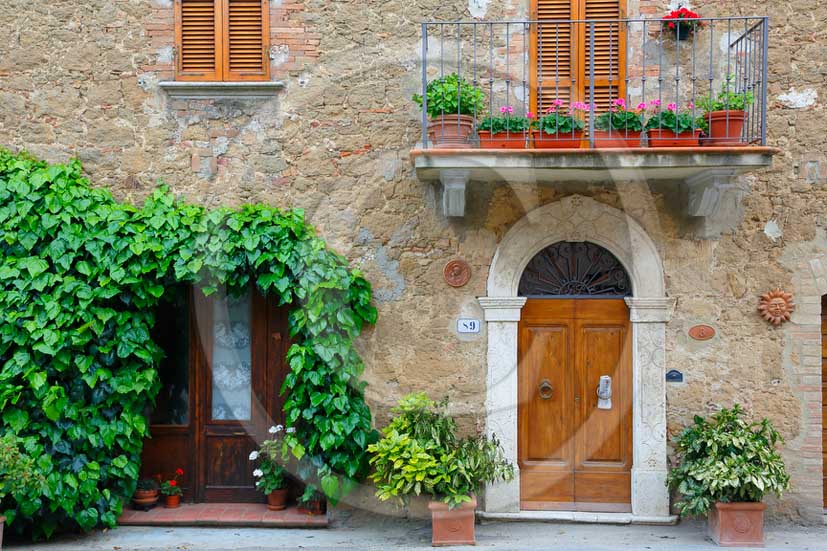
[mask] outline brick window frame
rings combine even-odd
[[[270,79],[269,51],[270,47],[270,11],[269,0],[175,0],[174,13],[176,59],[176,80],[210,82],[265,81]]]

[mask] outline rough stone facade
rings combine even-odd
[[[110,187],[118,197],[139,201],[161,180],[186,199],[208,205],[261,201],[281,206],[304,208],[321,235],[373,281],[381,319],[361,341],[370,401],[381,426],[396,398],[415,389],[448,396],[467,430],[483,424],[486,373],[485,335],[456,336],[457,317],[483,317],[476,297],[485,295],[487,273],[500,238],[527,212],[575,191],[626,212],[638,221],[656,244],[664,264],[667,294],[678,301],[667,330],[667,365],[685,372],[686,383],[667,388],[668,428],[673,436],[695,415],[740,402],[756,416],[768,416],[786,437],[785,457],[793,477],[793,490],[780,501],[771,501],[775,516],[820,523],[822,514],[820,297],[827,293],[827,119],[823,97],[827,66],[827,5],[805,1],[705,0],[693,6],[706,15],[771,15],[768,144],[781,149],[772,168],[750,176],[745,214],[735,230],[713,240],[695,239],[665,190],[638,183],[584,184],[558,187],[500,184],[474,188],[465,220],[446,219],[440,212],[437,190],[415,178],[408,154],[420,136],[419,112],[409,99],[420,85],[420,20],[522,17],[528,12],[525,0],[386,0],[271,0],[272,78],[285,81],[285,89],[270,100],[185,100],[169,98],[157,83],[173,77],[172,0],[103,0],[34,2],[9,0],[0,27],[7,38],[0,45],[0,145],[29,151],[55,163],[79,157],[94,184]],[[775,329],[756,313],[758,296],[777,287],[793,292],[798,306],[791,322]],[[459,256],[470,262],[473,278],[458,290],[443,283],[444,263]],[[668,2],[630,2],[629,16],[657,16]],[[687,336],[688,329],[699,322],[716,327],[716,338],[698,343]]]

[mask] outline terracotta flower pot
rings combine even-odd
[[[649,146],[654,148],[665,147],[698,147],[699,141],[701,130],[678,133],[672,130],[662,129],[648,129]]]
[[[572,133],[548,134],[542,131],[536,130],[533,133],[534,147],[540,149],[555,149],[580,148],[583,136],[583,131],[575,131]]]
[[[715,111],[704,115],[705,120],[709,121],[709,137],[704,140],[704,144],[714,146],[737,146],[745,144],[745,140],[742,136],[746,115],[746,111]]]
[[[0,516],[0,551],[2,548],[4,525],[6,518],[5,516],[1,515]]]
[[[480,148],[505,149],[524,149],[526,140],[528,133],[511,133],[501,132],[492,134],[490,131],[479,131]]]
[[[137,489],[133,495],[133,503],[136,508],[146,510],[155,506],[159,499],[159,490],[147,490]]]
[[[177,508],[180,506],[180,502],[181,496],[179,495],[165,495],[165,508]]]
[[[441,502],[431,501],[428,506],[432,516],[432,546],[461,545],[475,545],[475,510],[477,503],[476,497],[472,496],[470,501],[451,510],[447,504]]]
[[[474,123],[474,118],[467,115],[443,115],[430,121],[427,128],[428,136],[431,146],[446,148],[470,148],[469,138],[473,131]]]
[[[616,131],[608,131],[594,130],[594,148],[636,148],[640,147],[640,143],[642,132],[627,132],[622,130]]]
[[[287,487],[281,489],[275,490],[267,495],[267,506],[269,510],[277,511],[278,510],[283,510],[287,507],[288,491]]]
[[[762,503],[715,503],[708,513],[708,534],[717,545],[724,546],[756,546],[760,547],[764,545],[763,517],[766,505]]]

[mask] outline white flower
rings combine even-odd
[[[255,469],[252,474],[253,474],[254,477],[259,478],[263,476],[263,474],[262,470],[258,469]]]
[[[275,434],[282,431],[284,426],[280,425],[275,425],[277,426],[271,426],[267,431],[271,434]]]
[[[287,434],[288,433],[295,433],[296,431],[295,427],[290,427],[286,429]]]
[[[257,451],[252,451],[249,456],[249,460],[253,461],[259,458],[259,452]]]

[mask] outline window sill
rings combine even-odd
[[[254,98],[265,98],[272,97],[286,86],[283,81],[260,81],[226,82],[175,81],[163,81],[158,84],[170,97],[189,99],[206,99],[229,98],[239,99]]]

